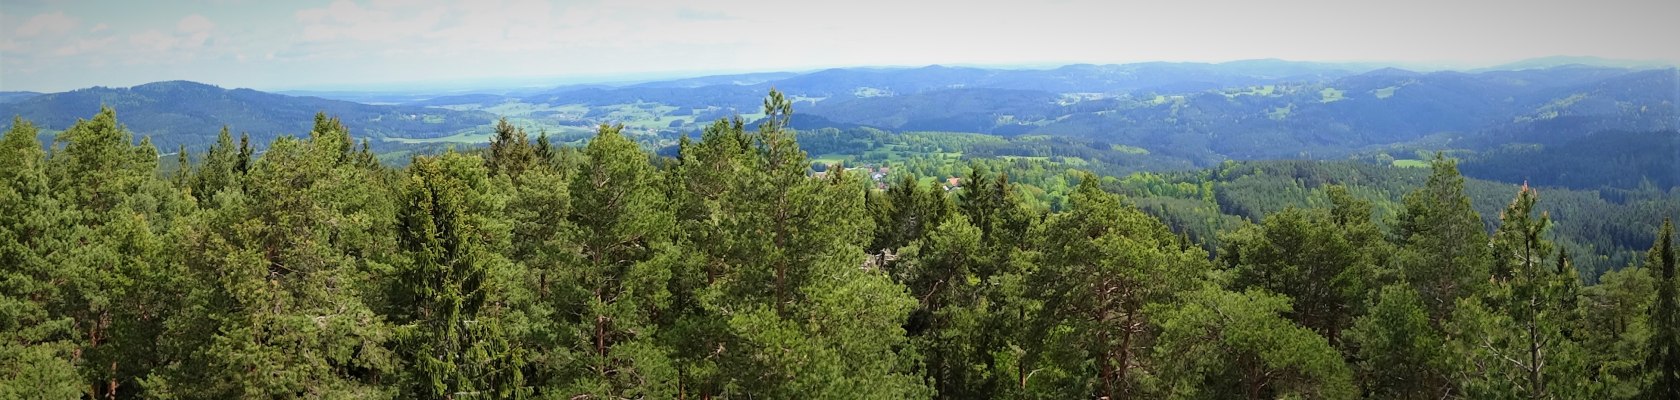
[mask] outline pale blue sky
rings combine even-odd
[[[355,0],[272,1],[236,0],[87,2],[0,0],[0,90],[58,91],[91,86],[128,86],[153,81],[179,79],[266,90],[492,79],[554,82],[628,74],[765,71],[865,65],[1106,63],[1140,61],[1219,61],[1259,58],[1323,61],[1395,61],[1487,65],[1552,54],[1680,62],[1679,2],[1667,0],[1537,1],[1485,0],[1375,1],[1371,0],[999,1],[980,0],[716,1],[590,1],[490,0],[485,1]]]

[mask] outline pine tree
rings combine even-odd
[[[1403,277],[1414,286],[1425,303],[1429,305],[1431,320],[1438,325],[1447,319],[1458,299],[1477,295],[1488,280],[1488,240],[1479,216],[1471,207],[1469,198],[1464,191],[1464,179],[1459,173],[1455,162],[1438,153],[1431,163],[1432,172],[1425,186],[1404,196],[1404,206],[1397,225],[1399,250],[1395,260]]]
[[[1325,336],[1334,345],[1340,345],[1341,332],[1350,325],[1365,294],[1369,271],[1373,269],[1367,250],[1359,247],[1337,224],[1334,216],[1325,213],[1290,208],[1266,216],[1261,225],[1244,227],[1222,239],[1221,260],[1234,271],[1233,289],[1261,288],[1291,298],[1294,304],[1288,315],[1290,319]]]
[[[228,227],[199,237],[199,257],[216,278],[218,303],[225,306],[210,346],[204,350],[208,374],[202,380],[206,397],[377,396],[389,390],[380,378],[397,372],[397,357],[386,348],[394,332],[367,302],[378,289],[365,271],[380,269],[378,258],[395,252],[393,195],[375,174],[344,162],[350,138],[333,119],[322,118],[314,137],[322,142],[283,138],[272,143],[246,176],[247,190],[229,198],[215,217]]]
[[[1188,294],[1182,303],[1156,305],[1150,310],[1158,315],[1162,332],[1153,352],[1161,359],[1164,378],[1173,397],[1194,398],[1241,393],[1247,399],[1292,398],[1343,399],[1355,397],[1356,392],[1349,370],[1337,351],[1322,337],[1310,330],[1293,324],[1280,316],[1291,308],[1287,298],[1257,290],[1229,292],[1210,285]]]
[[[1065,381],[1027,382],[1033,378],[1021,375],[1022,387],[1058,388],[1058,397],[1083,396],[1090,392],[1113,399],[1148,395],[1143,383],[1148,374],[1140,360],[1155,338],[1150,325],[1154,318],[1145,310],[1149,305],[1171,301],[1178,293],[1193,290],[1197,278],[1208,269],[1205,253],[1196,248],[1186,252],[1178,244],[1177,237],[1158,221],[1122,203],[1119,196],[1101,191],[1096,177],[1087,175],[1069,198],[1069,210],[1055,216],[1044,229],[1043,263],[1031,278],[1031,293],[1043,300],[1043,315],[1033,322],[1027,338],[1043,338],[1028,349],[1044,361],[1022,360],[1027,363],[1042,363],[1066,376]],[[1054,354],[1065,351],[1077,352],[1058,356]]]
[[[926,395],[917,377],[908,373],[908,360],[898,353],[906,342],[902,325],[915,302],[878,270],[863,270],[863,245],[872,227],[863,207],[863,184],[849,174],[832,174],[821,180],[809,178],[807,158],[785,126],[792,104],[774,90],[766,99],[766,118],[755,133],[744,132],[740,120],[715,122],[700,142],[680,153],[684,193],[680,212],[690,236],[682,240],[704,256],[702,277],[711,284],[696,294],[700,303],[698,318],[713,320],[684,325],[697,339],[680,345],[691,350],[682,360],[685,392],[700,396],[899,398]]]
[[[1347,333],[1347,340],[1355,346],[1359,380],[1369,397],[1401,399],[1437,399],[1451,396],[1454,390],[1444,349],[1446,338],[1429,320],[1428,307],[1410,285],[1401,283],[1385,286],[1379,290],[1367,314],[1357,319]]]
[[[1650,310],[1650,325],[1652,329],[1649,354],[1646,368],[1651,377],[1646,397],[1654,399],[1680,399],[1680,279],[1675,278],[1677,273],[1675,250],[1673,242],[1674,226],[1672,221],[1665,218],[1656,241],[1648,256],[1648,263],[1656,273],[1656,299]]]
[[[1502,278],[1493,284],[1487,302],[1490,309],[1484,310],[1480,304],[1474,304],[1454,319],[1461,344],[1473,361],[1463,385],[1467,394],[1477,397],[1508,393],[1515,393],[1531,399],[1579,397],[1583,388],[1580,348],[1564,334],[1567,311],[1561,308],[1564,284],[1555,267],[1549,268],[1545,265],[1551,258],[1552,244],[1543,237],[1551,222],[1549,215],[1534,210],[1539,194],[1525,185],[1513,201],[1501,214],[1501,224],[1492,241],[1494,263]]]
[[[1650,374],[1647,368],[1650,339],[1653,329],[1650,312],[1655,299],[1656,283],[1652,274],[1652,269],[1632,265],[1600,275],[1598,284],[1583,288],[1578,314],[1583,318],[1574,331],[1586,350],[1588,375],[1593,381],[1587,397],[1626,399],[1638,398],[1645,389]]]
[[[621,133],[623,126],[603,126],[582,152],[588,161],[569,186],[571,211],[566,221],[575,231],[573,239],[579,258],[560,279],[577,302],[557,306],[558,315],[571,325],[563,330],[580,333],[568,347],[576,361],[567,375],[575,377],[561,389],[564,396],[588,394],[592,396],[669,398],[676,395],[677,378],[666,351],[653,340],[660,333],[658,317],[669,309],[668,283],[671,278],[671,258],[676,256],[670,240],[674,219],[664,199],[661,178],[639,146]]]

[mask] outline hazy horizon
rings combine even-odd
[[[1139,3],[1055,1],[1029,6],[949,2],[775,3],[737,1],[700,7],[680,2],[552,2],[519,0],[465,3],[395,0],[271,3],[241,0],[190,2],[99,4],[7,1],[0,8],[0,90],[60,91],[93,86],[125,87],[154,81],[184,80],[265,90],[376,90],[486,82],[515,86],[644,80],[704,75],[877,66],[969,65],[1007,67],[1144,62],[1218,62],[1257,59],[1475,68],[1549,56],[1583,56],[1680,64],[1680,47],[1663,41],[1680,35],[1680,27],[1662,20],[1680,13],[1680,3],[1598,2],[1414,2],[1402,4],[1300,1],[1262,4],[1253,2]]]

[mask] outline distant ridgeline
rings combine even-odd
[[[213,143],[222,127],[227,126],[237,135],[241,132],[249,133],[255,142],[264,147],[280,135],[299,135],[309,132],[312,115],[322,112],[336,116],[355,128],[358,134],[377,139],[388,137],[421,138],[441,137],[491,124],[495,116],[482,112],[459,111],[411,106],[373,105],[311,97],[294,97],[244,89],[226,89],[187,81],[168,81],[123,88],[97,87],[66,92],[17,97],[0,101],[0,116],[23,116],[45,130],[62,131],[104,106],[120,110],[126,127],[140,136],[150,138],[153,144],[168,152],[182,145],[201,152]]]
[[[1230,162],[1199,171],[1100,176],[1079,170],[1158,154],[1149,148],[1070,141],[1054,135],[892,134],[863,128],[791,130],[793,98],[771,89],[754,130],[741,118],[715,120],[662,156],[624,125],[602,125],[579,147],[565,147],[500,119],[486,147],[410,154],[399,168],[383,162],[339,117],[300,116],[304,133],[252,144],[220,131],[205,150],[161,156],[153,140],[137,140],[110,108],[65,126],[45,144],[39,127],[19,117],[0,139],[0,370],[0,398],[831,398],[835,399],[1180,398],[1666,398],[1680,397],[1680,292],[1672,222],[1680,195],[1647,185],[1614,191],[1578,191],[1464,179],[1452,159]],[[831,155],[810,156],[802,141]]]
[[[1680,185],[1674,162],[1680,87],[1677,70],[1589,59],[1549,59],[1478,71],[1416,72],[1378,66],[1257,60],[1225,63],[1145,63],[1114,65],[1072,65],[1051,69],[1017,70],[933,66],[922,68],[843,68],[804,73],[771,73],[715,76],[618,85],[578,85],[539,89],[378,96],[351,92],[297,92],[381,103],[376,105],[221,88],[187,82],[162,82],[123,89],[95,88],[52,94],[13,92],[0,95],[0,116],[20,115],[51,131],[61,130],[105,104],[121,110],[130,129],[169,152],[181,144],[196,152],[207,148],[222,126],[253,134],[259,147],[278,135],[306,133],[309,116],[319,112],[335,115],[382,153],[487,143],[498,116],[531,132],[546,132],[556,144],[581,145],[602,124],[624,124],[631,138],[651,148],[674,149],[681,136],[695,136],[716,119],[741,116],[750,123],[764,117],[753,99],[773,86],[786,95],[800,112],[788,125],[801,130],[870,128],[891,134],[910,132],[963,132],[1005,137],[1051,137],[1103,151],[1121,145],[1127,152],[1113,155],[1061,154],[1080,158],[1105,157],[1131,171],[1212,167],[1225,160],[1387,158],[1415,165],[1439,149],[1463,159],[1465,172],[1481,178],[1583,188],[1652,186],[1666,190]],[[986,154],[1045,156],[1042,151],[1005,147]],[[813,154],[862,155],[827,150]]]

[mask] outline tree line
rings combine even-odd
[[[0,398],[1213,398],[1680,398],[1680,328],[1672,224],[1665,221],[1645,261],[1583,286],[1567,254],[1548,241],[1549,214],[1535,208],[1538,191],[1520,188],[1490,235],[1470,203],[1453,160],[1437,158],[1427,182],[1407,195],[1393,227],[1374,224],[1371,203],[1331,186],[1328,206],[1284,209],[1221,235],[1213,254],[1085,174],[1054,212],[1025,199],[1007,172],[976,163],[955,192],[909,179],[879,191],[852,173],[809,174],[810,161],[787,126],[792,103],[771,90],[756,130],[737,118],[716,121],[696,140],[683,139],[674,158],[651,155],[613,126],[602,126],[585,147],[562,148],[501,122],[488,149],[415,156],[405,168],[387,167],[337,119],[318,114],[308,137],[280,137],[259,155],[225,131],[197,163],[183,150],[178,171],[160,173],[158,151],[144,138],[137,146],[109,108],[77,123],[43,147],[32,124],[16,118],[0,146]]]

